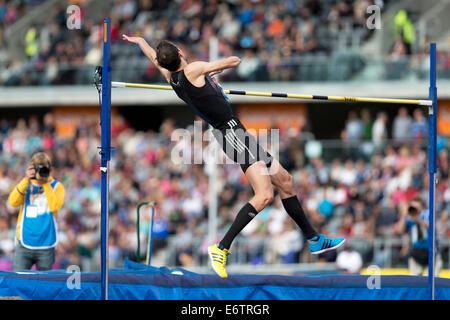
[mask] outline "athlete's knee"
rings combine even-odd
[[[270,190],[268,190],[261,192],[256,193],[254,199],[255,202],[258,207],[259,211],[263,209],[269,205],[274,199],[274,193],[272,189]]]
[[[292,175],[288,173],[286,173],[283,178],[282,183],[282,188],[286,191],[293,191],[294,187],[294,179]]]
[[[264,193],[261,198],[262,204],[262,205],[264,208],[270,204],[274,199],[274,194],[273,190],[269,192],[264,192]]]
[[[280,172],[280,173],[276,175],[272,181],[275,186],[285,193],[294,193],[294,179],[292,175],[290,174],[285,170],[284,170]]]

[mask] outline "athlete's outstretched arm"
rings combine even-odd
[[[213,75],[219,73],[225,69],[234,68],[240,64],[241,60],[238,56],[231,56],[230,57],[210,62],[197,61],[190,64],[192,70],[199,75],[203,75],[208,74]]]
[[[132,43],[138,44],[141,49],[143,52],[151,61],[158,69],[162,74],[168,83],[169,81],[170,83],[170,72],[166,69],[160,66],[156,58],[156,51],[146,42],[144,38],[140,37],[131,37],[124,35],[123,34],[123,39]]]
[[[212,76],[221,72],[226,69],[233,68],[237,67],[240,64],[241,60],[238,56],[230,56],[230,57],[223,59],[211,62],[197,61],[190,63],[186,69],[185,68],[185,73],[189,80],[194,84],[198,79],[202,79],[208,74]],[[200,81],[201,84],[203,80]]]

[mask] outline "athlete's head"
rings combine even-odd
[[[166,40],[162,40],[158,45],[156,49],[157,56],[157,60],[160,66],[170,71],[175,71],[179,68],[181,63],[182,53],[178,47],[171,42]]]

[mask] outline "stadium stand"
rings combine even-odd
[[[323,1],[311,0],[298,2],[290,1],[279,3],[275,1],[245,1],[241,3],[212,1],[183,1],[179,2],[139,1],[111,1],[111,15],[113,20],[112,39],[116,41],[112,47],[114,75],[126,81],[134,82],[162,80],[137,47],[131,47],[119,40],[119,35],[123,33],[140,34],[152,42],[165,38],[178,42],[191,60],[207,58],[209,54],[209,41],[211,37],[218,37],[220,43],[219,56],[232,54],[244,57],[241,67],[235,72],[225,75],[223,80],[256,81],[305,81],[348,80],[364,67],[364,60],[360,52],[348,49],[366,42],[373,31],[365,27],[366,8],[372,1]],[[84,84],[91,80],[89,66],[99,64],[100,21],[88,17],[94,10],[89,2],[79,15],[86,18],[81,31],[66,29],[65,7],[59,2],[54,2],[49,13],[49,18],[35,22],[31,20],[24,34],[23,42],[13,46],[3,37],[7,49],[2,62],[9,70],[4,72],[1,82],[5,85]],[[20,15],[28,9],[46,1],[15,1],[2,7],[4,14],[1,33],[8,34],[8,27],[14,30],[11,24],[20,22]],[[200,10],[204,6],[208,10]],[[25,58],[17,61],[17,57]]]
[[[310,158],[305,149],[305,140],[292,138],[288,130],[280,132],[280,160],[294,175],[298,191],[313,223],[319,230],[359,240],[355,241],[367,266],[375,260],[382,263],[386,257],[369,244],[375,238],[397,238],[394,228],[399,210],[405,210],[405,203],[415,196],[426,196],[427,182],[422,173],[426,168],[426,146],[420,143],[425,137],[416,128],[420,119],[413,120],[410,115],[410,135],[392,146],[392,140],[374,141],[372,133],[373,120],[364,123],[356,112],[352,112],[343,131],[343,136],[349,136],[347,143],[323,141],[324,155],[320,158]],[[170,119],[164,121],[158,132],[133,130],[122,117],[117,116],[112,129],[116,150],[112,164],[115,173],[111,179],[110,219],[111,227],[110,240],[111,264],[119,266],[125,257],[135,257],[136,245],[136,204],[142,199],[151,199],[159,203],[155,223],[155,253],[169,246],[174,255],[165,256],[170,265],[187,265],[201,262],[207,227],[207,177],[201,165],[175,165],[170,161],[171,151],[177,141],[171,141],[171,134],[176,129],[174,121]],[[0,185],[2,197],[0,204],[1,246],[4,267],[10,266],[16,220],[15,210],[7,206],[8,191],[20,178],[26,161],[36,150],[43,150],[53,156],[56,175],[67,185],[65,204],[58,215],[59,227],[58,267],[63,268],[73,264],[81,265],[88,270],[94,267],[99,248],[99,167],[97,156],[98,127],[95,121],[80,122],[74,137],[67,137],[56,131],[53,114],[46,114],[41,123],[36,116],[14,122],[2,118],[0,140]],[[231,258],[257,264],[266,261],[288,263],[308,262],[308,255],[304,256],[304,240],[294,227],[277,200],[272,206],[263,211],[255,222],[244,231],[241,241],[244,249],[246,239],[252,239],[252,247],[244,250],[245,254]],[[220,171],[219,232],[223,234],[249,193],[238,166],[223,165]],[[439,189],[443,195],[437,199],[438,228],[444,247],[450,234],[450,184],[448,172],[450,161],[445,143],[441,139],[439,153]],[[404,265],[404,243],[399,242],[393,248],[398,254],[392,265]],[[334,263],[336,255],[324,255],[320,260]],[[361,127],[355,132],[367,132],[367,136],[349,135],[355,127]],[[148,222],[142,225],[142,233],[146,234],[149,227]],[[285,251],[286,241],[291,244],[292,251]],[[142,247],[146,246],[146,238],[142,237]],[[446,260],[448,248],[443,247]]]

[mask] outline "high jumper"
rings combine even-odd
[[[227,278],[226,264],[232,242],[245,226],[261,211],[273,201],[274,195],[274,187],[277,188],[283,205],[287,213],[299,226],[308,242],[309,248],[312,254],[319,254],[339,247],[345,242],[344,238],[332,239],[316,232],[309,222],[301,205],[294,188],[294,179],[276,159],[259,145],[254,137],[248,133],[245,127],[232,111],[227,96],[222,88],[213,77],[224,70],[237,67],[241,61],[239,57],[232,56],[212,62],[198,61],[188,63],[184,54],[176,45],[169,41],[163,39],[154,50],[143,38],[123,35],[123,39],[131,43],[137,44],[148,58],[158,69],[180,99],[184,101],[196,114],[213,127],[213,134],[227,156],[236,163],[240,164],[242,170],[254,191],[254,196],[241,208],[231,226],[219,243],[210,245],[208,251],[211,264],[215,272],[222,278]]]

